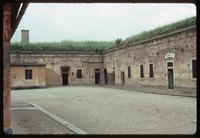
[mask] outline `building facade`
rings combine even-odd
[[[196,89],[196,26],[189,26],[189,27],[158,36],[150,39],[137,42],[131,42],[107,49],[103,51],[103,54],[98,54],[90,52],[58,52],[36,53],[28,51],[27,52],[23,51],[19,52],[13,51],[11,53],[11,63],[30,63],[45,64],[46,76],[46,86],[71,85],[81,85],[79,84],[88,85],[102,84],[111,85],[120,85],[136,87],[162,87],[167,89],[186,88]],[[23,83],[25,87],[27,84]],[[17,68],[14,65],[13,68]]]
[[[22,63],[18,64],[19,63],[15,63],[11,64],[11,84],[12,88],[17,88],[32,87],[30,88],[37,87],[46,87],[46,73],[45,64]]]
[[[122,85],[143,86],[155,86],[159,87],[159,86],[172,89],[181,87],[192,88],[196,88],[196,28],[197,27],[194,26],[183,29],[160,36],[146,40],[135,43],[130,43],[123,45],[119,47],[109,49],[104,51],[103,58],[104,69],[106,69],[107,74],[114,75],[114,79],[110,79],[111,83],[118,85]]]
[[[11,63],[22,63],[39,64],[45,64],[45,73],[46,79],[45,79],[47,87],[52,86],[69,85],[78,85],[82,84],[84,85],[97,84],[101,84],[103,83],[102,60],[102,55],[93,53],[73,52],[50,52],[44,53],[24,52],[12,52],[11,57]],[[13,65],[11,70],[16,70],[17,66]],[[20,78],[16,78],[19,82],[23,83],[23,82]],[[24,87],[28,87],[30,85],[25,83],[24,83]],[[12,76],[11,80],[13,80],[13,74],[10,75]],[[38,70],[40,69],[37,66]],[[25,74],[25,70],[24,68],[24,72]]]

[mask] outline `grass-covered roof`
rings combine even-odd
[[[68,40],[66,41],[50,43],[44,42],[46,43],[29,43],[25,44],[21,43],[12,43],[11,46],[11,50],[14,51],[36,51],[34,52],[41,51],[69,51],[86,52],[91,52],[102,53],[102,51],[106,48],[108,48],[115,44],[114,42],[100,41],[72,41]]]
[[[122,41],[122,43],[135,42],[136,42],[147,39],[160,35],[174,31],[180,29],[194,25],[196,25],[196,16],[192,17],[191,17],[174,23],[163,26],[147,31],[145,31],[136,35],[131,36]]]
[[[117,45],[116,44],[114,41],[72,41],[68,40],[66,41],[50,43],[44,42],[46,43],[30,43],[26,44],[20,43],[12,43],[11,46],[11,50],[14,51],[36,51],[34,52],[41,51],[70,51],[89,52],[93,52],[100,53],[104,52],[102,51]],[[160,35],[174,31],[180,29],[194,25],[196,25],[196,16],[194,16],[171,24],[160,27],[154,29],[149,31],[145,31],[141,33],[127,38],[120,43],[123,44],[130,42],[136,42],[154,37]]]

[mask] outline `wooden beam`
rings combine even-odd
[[[196,3],[196,0],[28,0],[29,3]],[[22,2],[27,2],[27,0],[19,0]]]
[[[29,3],[27,2],[23,3],[23,4],[21,8],[17,17],[16,18],[16,23],[15,21],[14,25],[12,29],[11,36],[9,37],[12,37],[16,30],[22,18],[22,17],[24,14],[27,8]],[[12,10],[12,12],[13,12],[13,11]]]
[[[11,14],[11,31],[12,33],[15,26],[17,17],[17,16],[21,3],[12,3]]]
[[[3,124],[5,133],[12,133],[12,129],[10,128],[11,124],[10,106],[10,43],[11,25],[11,4],[5,4],[3,7],[3,62],[4,60],[3,65]]]

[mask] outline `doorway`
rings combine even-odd
[[[107,75],[107,69],[104,69],[104,79],[106,86],[108,82],[107,78],[108,80]]]
[[[173,69],[168,69],[168,87],[169,89],[173,89],[174,88],[174,84],[173,73]]]
[[[95,69],[95,84],[100,84],[100,69],[96,68],[98,69]]]
[[[124,85],[125,83],[125,74],[123,70],[121,73],[121,84]]]
[[[62,85],[68,85],[68,73],[62,73]]]
[[[167,64],[168,78],[168,88],[170,89],[174,89],[174,79],[173,66],[173,62],[168,62]]]
[[[65,67],[61,67],[61,71],[62,81],[62,85],[68,85],[69,83],[69,71],[70,67],[68,66],[63,66]]]
[[[112,84],[115,85],[115,71],[113,71],[112,74]]]

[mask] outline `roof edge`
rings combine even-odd
[[[77,51],[78,52],[74,51],[20,51],[16,50],[14,51],[10,51],[10,54],[98,54],[96,55],[101,54],[103,53],[92,52],[89,52]]]
[[[46,66],[46,64],[34,63],[11,63],[10,66]]]
[[[103,53],[103,54],[111,52],[111,50],[115,50],[125,48],[130,46],[134,46],[135,45],[144,43],[150,41],[162,38],[163,37],[169,36],[175,34],[182,32],[188,31],[196,28],[196,25],[192,25],[194,26],[191,26],[180,29],[167,33],[160,35],[147,39],[142,40],[137,42],[130,42],[123,44],[122,44],[118,46],[114,46],[104,50]]]

